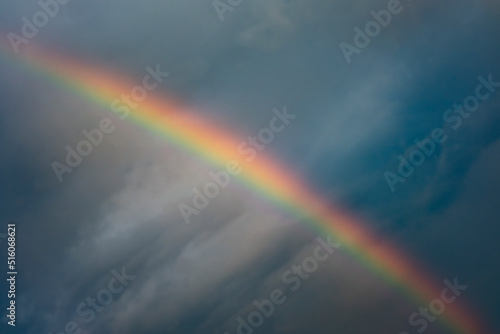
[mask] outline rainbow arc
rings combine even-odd
[[[179,149],[202,157],[213,166],[222,167],[232,160],[238,161],[243,170],[237,179],[247,188],[255,192],[281,210],[305,222],[318,233],[331,235],[355,260],[381,277],[390,284],[413,299],[419,305],[427,305],[430,301],[440,297],[445,284],[436,281],[422,267],[405,255],[402,249],[382,240],[365,225],[331,203],[327,202],[290,171],[272,158],[261,153],[251,162],[246,161],[237,150],[240,138],[226,129],[217,126],[206,119],[203,119],[171,100],[151,93],[136,109],[131,110],[127,120],[148,131],[164,138],[170,145],[174,145]],[[7,61],[43,74],[47,80],[77,96],[109,110],[111,103],[124,92],[128,92],[136,84],[118,74],[95,65],[91,65],[56,53],[34,48],[24,48],[19,55],[11,54],[8,45],[0,46],[0,57]],[[460,300],[447,305],[444,314],[440,316],[448,326],[458,333],[483,334],[488,333],[480,320]]]

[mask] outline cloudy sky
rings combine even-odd
[[[179,204],[192,204],[193,190],[211,181],[209,173],[222,168],[135,123],[47,78],[42,69],[28,66],[26,60],[34,46],[47,54],[58,54],[91,67],[106,69],[140,85],[149,68],[170,73],[148,94],[173,99],[188,112],[239,135],[242,140],[268,127],[276,109],[296,116],[265,148],[266,152],[334,207],[341,207],[381,235],[380,242],[391,241],[424,266],[438,284],[456,279],[468,288],[455,300],[469,308],[494,333],[500,333],[499,238],[500,92],[500,5],[494,0],[416,1],[237,0],[143,1],[119,0],[1,1],[0,5],[0,100],[1,172],[2,178],[0,236],[1,333],[176,333],[180,334],[287,333],[456,333],[440,315],[435,320],[410,324],[409,317],[433,300],[416,301],[352,257],[345,244],[321,253],[329,256],[304,278],[289,270],[314,256],[328,238],[276,205],[237,178],[186,224]],[[98,128],[105,117],[116,127],[69,173],[58,176],[53,161],[66,165],[67,146],[76,150],[86,131]],[[7,223],[16,221],[16,326],[8,325],[7,244]],[[253,318],[263,301],[276,299],[268,315]],[[40,23],[36,33],[26,36],[35,20]]]

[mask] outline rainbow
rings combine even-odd
[[[410,260],[401,249],[384,241],[366,226],[356,219],[327,202],[309,188],[294,175],[271,158],[262,154],[249,163],[236,151],[240,140],[236,135],[203,119],[169,99],[151,94],[136,109],[131,111],[127,119],[149,131],[162,137],[171,144],[180,149],[202,157],[211,164],[218,167],[223,166],[229,161],[234,160],[239,162],[243,171],[238,177],[241,183],[285,212],[305,222],[318,233],[332,235],[352,257],[414,300],[419,305],[427,305],[432,300],[440,297],[444,284],[434,280],[414,261]],[[56,85],[86,100],[108,109],[113,101],[123,93],[129,92],[136,83],[106,69],[32,47],[26,47],[17,55],[11,53],[9,44],[0,47],[0,57],[6,61],[19,64],[21,69],[35,70]],[[440,317],[445,325],[457,333],[485,334],[490,332],[477,317],[458,300],[447,305],[445,312]]]

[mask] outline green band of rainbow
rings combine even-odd
[[[400,249],[383,241],[365,226],[353,218],[323,200],[296,177],[269,157],[261,153],[254,161],[248,162],[236,151],[240,140],[229,132],[193,115],[171,101],[151,94],[138,108],[132,111],[127,119],[162,137],[170,143],[181,149],[203,157],[211,164],[222,166],[232,160],[238,161],[243,170],[239,177],[241,182],[284,211],[304,221],[317,232],[331,235],[343,245],[356,260],[408,295],[422,306],[439,297],[444,286],[442,282],[438,284]],[[8,61],[41,73],[52,82],[78,96],[108,109],[113,101],[121,95],[130,91],[134,83],[108,70],[34,48],[24,49],[19,56],[12,54],[6,45],[0,48],[0,56]],[[457,333],[483,334],[487,332],[477,317],[460,302],[457,301],[446,306],[445,312],[441,317],[447,325]]]

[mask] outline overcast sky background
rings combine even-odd
[[[371,19],[370,10],[387,9],[387,1],[245,0],[221,21],[210,0],[181,1],[73,0],[63,6],[29,44],[119,73],[140,84],[146,67],[158,65],[170,74],[154,93],[174,97],[189,109],[245,137],[267,126],[273,108],[286,108],[297,117],[265,150],[335,205],[344,207],[418,260],[440,281],[456,277],[469,288],[458,298],[476,311],[496,332],[500,332],[499,243],[500,94],[495,93],[455,131],[443,119],[444,111],[474,92],[480,75],[500,81],[500,4],[492,0],[402,1],[404,10],[348,64],[338,43],[353,43],[354,26],[362,27]],[[0,121],[2,193],[1,226],[17,221],[18,268],[16,329],[6,324],[7,286],[2,279],[0,296],[2,333],[62,333],[67,322],[76,321],[84,333],[236,333],[238,315],[245,318],[253,309],[252,301],[267,299],[274,288],[285,290],[287,299],[255,333],[398,333],[403,330],[415,333],[407,319],[419,306],[351,258],[341,247],[294,293],[279,279],[284,271],[313,253],[317,235],[302,222],[297,221],[238,183],[233,183],[187,226],[176,205],[190,200],[192,187],[203,185],[214,167],[129,121],[121,121],[107,109],[73,94],[20,63],[0,58]],[[65,145],[75,146],[83,138],[81,130],[96,128],[103,117],[111,117],[117,128],[60,184],[50,163],[65,160]],[[437,126],[444,129],[449,138],[393,193],[382,176],[386,170],[396,171],[399,157],[408,153]],[[136,278],[90,324],[74,313],[78,305],[108,285],[113,269],[124,269]],[[8,32],[20,33],[23,16],[30,17],[41,8],[34,0],[0,2],[0,32],[5,46]],[[424,333],[451,333],[439,322],[433,322]],[[2,239],[0,260],[6,260],[6,243]]]

